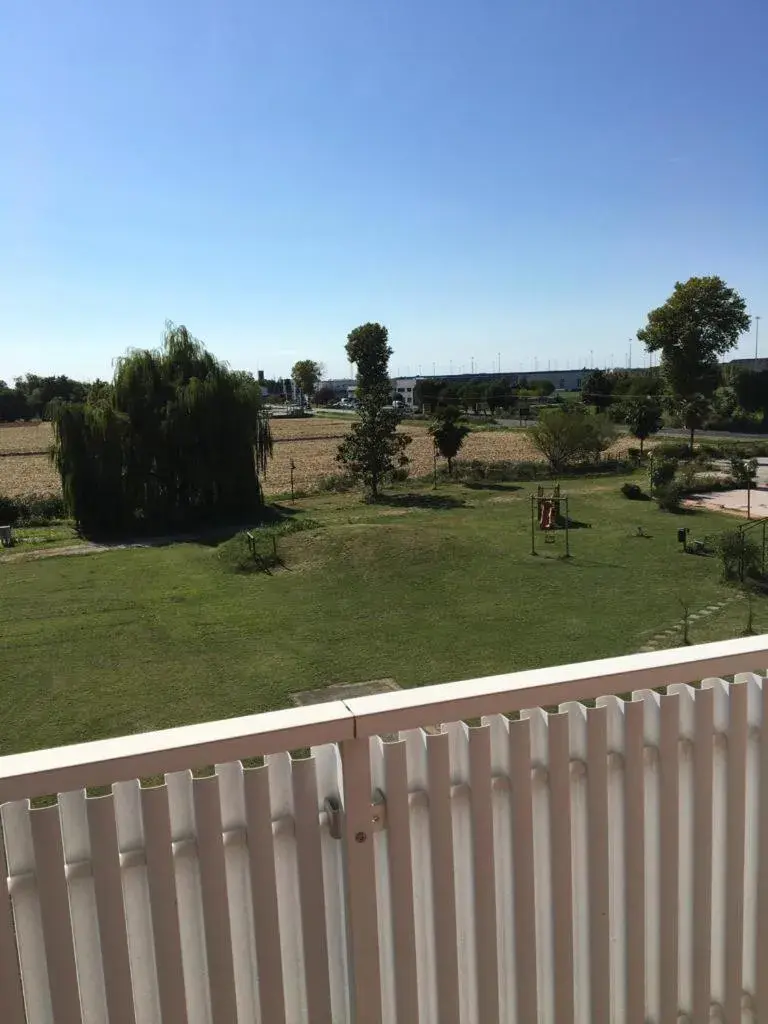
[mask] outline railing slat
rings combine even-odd
[[[607,757],[607,712],[603,706],[587,710],[587,794],[588,812],[590,964],[591,1024],[610,1024],[610,981],[609,879]]]
[[[627,1024],[644,1024],[646,1019],[645,1004],[645,951],[646,947],[645,924],[645,781],[644,746],[644,706],[642,702],[630,701],[624,704],[624,747],[625,769],[624,792],[625,862],[626,976],[626,990]]]
[[[530,722],[527,718],[509,723],[512,819],[513,879],[517,992],[517,1017],[520,1022],[537,1020],[538,1014],[536,916],[532,797],[531,788],[531,749]]]
[[[63,852],[68,888],[69,906],[82,1015],[84,1021],[103,1020],[107,1014],[106,992],[103,965],[103,942],[101,938],[93,875],[93,860],[88,825],[86,792],[81,789],[59,794],[58,803]],[[91,871],[83,870],[90,864]]]
[[[25,1024],[25,1013],[20,968],[15,937],[10,894],[7,885],[8,871],[2,822],[0,820],[0,1020],[9,1024]]]
[[[459,998],[457,932],[454,859],[451,801],[451,778],[448,734],[443,732],[426,736],[429,789],[430,836],[435,939],[438,1013],[440,1024],[459,1024]]]
[[[30,811],[30,822],[34,849],[35,863],[53,1013],[55,1021],[65,1021],[69,1024],[79,1024],[82,1018],[66,877],[58,805]]]
[[[308,1013],[311,1024],[331,1024],[332,1015],[325,908],[324,887],[318,814],[318,796],[314,757],[294,761],[292,768],[293,793],[294,799],[303,945]]]
[[[244,771],[244,784],[250,876],[258,973],[259,1001],[261,1021],[282,1024],[285,1020],[285,1005],[282,957],[273,836],[272,832],[269,784],[269,765]]]
[[[495,1024],[499,1021],[499,991],[498,946],[495,889],[495,867],[491,775],[491,732],[489,726],[469,729],[469,753],[475,916],[476,965],[479,1021]]]
[[[30,1021],[49,1024],[53,1019],[38,887],[36,883],[35,860],[30,821],[30,804],[26,799],[0,805],[13,912],[13,920],[26,1012]]]
[[[733,683],[729,688],[727,829],[725,951],[725,1019],[738,1021],[741,1015],[743,942],[744,938],[744,883],[746,824],[747,716],[747,686],[743,683]]]
[[[679,873],[679,772],[680,697],[676,694],[668,694],[660,699],[659,792],[659,921],[660,1002],[661,1024],[678,1024],[678,957]]]
[[[414,910],[412,857],[406,741],[383,743],[384,766],[387,806],[387,852],[390,882],[394,956],[395,994],[397,1021],[419,1021],[417,961]]]
[[[187,1014],[175,874],[172,853],[172,842],[167,787],[163,786],[141,789],[140,795],[143,820],[149,893],[160,1005],[163,1020],[187,1024]]]
[[[575,1010],[574,997],[573,914],[573,877],[571,819],[571,792],[569,738],[569,721],[566,712],[549,716],[550,827],[551,833],[551,874],[554,958],[554,1020],[559,1024],[573,1024]]]
[[[762,678],[762,709],[760,729],[759,802],[758,843],[758,864],[756,942],[755,960],[756,964],[757,990],[755,1021],[768,1019],[768,970],[764,969],[768,961],[768,679]]]
[[[213,1024],[230,1024],[237,1019],[237,1007],[225,859],[222,835],[222,822],[218,775],[194,780],[193,786],[206,947]]]
[[[135,1024],[135,1016],[125,912],[113,796],[91,797],[86,802],[98,921],[109,1024]]]
[[[712,926],[713,800],[714,692],[710,689],[699,689],[695,699],[695,731],[693,761],[694,791],[693,800],[694,839],[693,852],[693,1024],[708,1024],[710,1019]]]

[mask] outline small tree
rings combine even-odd
[[[552,470],[557,472],[569,465],[597,457],[610,446],[615,436],[615,429],[605,416],[589,414],[583,407],[577,406],[571,409],[556,407],[542,411],[536,424],[529,428],[528,435],[535,446],[546,458]]]
[[[447,460],[449,475],[452,475],[452,464],[453,460],[459,452],[469,431],[469,427],[458,422],[459,416],[459,410],[454,407],[449,407],[441,411],[440,415],[430,426],[428,432],[432,436],[435,449],[439,454]]]
[[[291,372],[291,376],[294,383],[306,397],[310,403],[324,371],[321,363],[308,359],[296,361]]]
[[[621,408],[624,421],[628,426],[631,434],[640,441],[640,452],[642,457],[644,442],[647,438],[660,430],[662,423],[662,412],[660,404],[656,400],[649,398],[633,398],[623,403]]]
[[[339,447],[336,458],[350,474],[362,482],[370,499],[375,500],[379,495],[381,485],[385,478],[409,462],[404,452],[412,438],[397,431],[399,413],[388,407],[392,387],[388,374],[388,361],[392,351],[389,346],[387,328],[377,323],[367,323],[356,328],[349,334],[346,349],[347,359],[357,366],[357,396],[359,417]]]
[[[498,409],[503,409],[508,390],[504,382],[500,381],[493,381],[486,387],[485,396],[488,407],[492,417]]]
[[[736,454],[729,457],[729,464],[732,478],[737,486],[744,488],[755,487],[758,465],[757,458],[745,459]]]
[[[611,406],[613,390],[613,383],[609,375],[604,370],[596,369],[589,373],[582,387],[582,399],[585,404],[594,406],[599,411],[604,411]]]
[[[690,432],[690,452],[693,457],[695,430],[701,428],[704,422],[711,412],[711,402],[702,394],[698,393],[682,397],[672,403],[681,424]]]

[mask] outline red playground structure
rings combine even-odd
[[[559,484],[555,484],[548,493],[542,485],[538,486],[537,493],[531,495],[531,553],[536,556],[536,538],[537,528],[545,533],[545,544],[556,543],[557,531],[564,530],[565,536],[565,557],[570,557],[568,499],[567,495],[561,495]],[[560,513],[564,505],[564,516]]]

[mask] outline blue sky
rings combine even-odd
[[[0,379],[28,371],[109,376],[113,357],[131,346],[155,346],[166,318],[182,322],[232,365],[279,375],[304,356],[322,360],[331,375],[345,373],[346,333],[361,321],[380,320],[390,328],[393,373],[490,367],[501,352],[502,369],[555,366],[626,361],[628,340],[679,278],[717,272],[744,295],[752,313],[764,313],[765,353],[768,346],[768,7],[762,0],[540,0],[415,0],[254,3],[250,0],[139,0],[118,4],[96,0],[4,0],[0,12]],[[754,337],[739,346],[753,352]]]

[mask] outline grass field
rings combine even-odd
[[[273,419],[274,454],[263,482],[265,493],[269,495],[286,493],[290,486],[291,462],[295,464],[294,483],[297,489],[313,490],[321,477],[340,473],[340,468],[335,458],[340,440],[350,428],[350,417],[335,419],[324,417],[301,419]],[[52,442],[50,423],[41,424],[0,426],[0,494],[15,495],[27,493],[60,493],[59,478],[44,452]],[[462,458],[492,461],[502,460],[525,461],[541,458],[523,432],[514,430],[474,431],[467,438],[462,451]],[[424,424],[414,424],[403,428],[413,440],[407,451],[412,476],[425,476],[433,471],[433,446]],[[620,455],[637,442],[627,437],[621,437],[611,450],[611,454]]]
[[[377,506],[362,505],[354,495],[317,495],[299,502],[287,513],[318,520],[320,528],[281,538],[279,551],[286,567],[271,575],[227,573],[215,545],[186,544],[0,563],[1,753],[284,707],[293,691],[342,682],[393,676],[401,686],[414,686],[635,651],[680,622],[682,599],[694,613],[730,598],[723,611],[692,623],[690,639],[694,643],[740,633],[746,623],[746,602],[720,581],[717,560],[680,554],[675,531],[683,521],[697,538],[731,526],[731,520],[711,512],[679,517],[659,512],[653,502],[628,502],[619,493],[621,478],[569,482],[572,518],[586,525],[571,532],[573,559],[563,561],[563,534],[550,546],[538,535],[539,557],[530,556],[530,489],[508,485],[401,489]],[[755,625],[768,625],[768,605],[759,600],[755,609]],[[668,634],[658,645],[674,645],[677,636]]]

